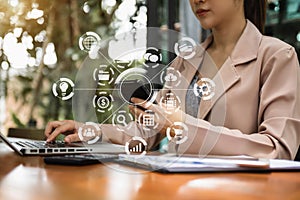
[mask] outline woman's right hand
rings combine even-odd
[[[81,124],[77,122],[72,120],[65,120],[61,121],[52,121],[48,123],[45,129],[45,131],[44,133],[47,138],[47,140],[45,141],[49,142],[54,141],[56,137],[60,134],[63,134],[67,136],[64,139],[64,141],[68,143],[78,141],[80,141],[80,139],[78,135],[78,128],[80,125]]]

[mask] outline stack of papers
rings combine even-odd
[[[177,157],[173,155],[150,156],[148,155],[144,156],[126,155],[120,154],[118,161],[119,163],[141,168],[153,171],[169,173],[180,172],[231,172],[235,171],[254,172],[260,172],[283,171],[300,171],[300,162],[290,161],[291,160],[268,159],[259,159],[247,156],[237,156],[207,157],[203,158],[195,157],[187,157],[185,156]]]

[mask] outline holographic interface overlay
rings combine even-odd
[[[99,40],[96,36],[86,33],[86,37],[94,37],[95,41],[91,42],[86,41],[86,45],[92,47],[82,49],[87,55],[81,66],[73,83],[66,81],[63,77],[53,84],[53,94],[59,98],[69,97],[69,93],[64,95],[62,87],[66,88],[71,91],[72,106],[74,119],[79,122],[86,123],[90,127],[80,131],[82,135],[88,136],[81,140],[88,144],[96,142],[101,139],[98,134],[102,124],[110,124],[109,132],[103,133],[108,139],[110,135],[127,139],[124,143],[124,154],[143,156],[151,149],[153,144],[152,139],[161,133],[168,139],[168,152],[176,152],[179,156],[190,151],[190,147],[195,144],[195,140],[199,135],[203,136],[199,143],[198,152],[192,152],[205,156],[212,150],[218,139],[219,135],[209,135],[209,128],[204,129],[201,125],[201,119],[195,118],[193,124],[185,121],[173,121],[167,128],[162,122],[170,122],[168,117],[185,111],[186,106],[186,95],[190,89],[189,95],[200,99],[200,104],[195,106],[197,110],[203,104],[214,104],[218,99],[218,94],[223,88],[222,79],[217,73],[212,76],[210,72],[206,77],[206,68],[216,68],[212,61],[208,66],[201,66],[201,56],[205,51],[195,41],[173,30],[163,31],[157,28],[149,28],[145,29],[139,29],[104,40]],[[217,126],[223,126],[226,112],[226,98],[219,106],[225,110],[221,113],[210,112],[210,118],[217,121]],[[174,42],[173,48],[169,49],[165,43],[164,39],[167,34],[179,40]],[[143,110],[138,116],[130,112],[128,104]],[[192,87],[188,87],[194,77],[189,74],[199,74],[199,78]],[[142,99],[141,103],[132,103],[132,96]],[[160,112],[154,111],[153,105],[161,107]],[[169,60],[168,55],[178,56],[175,60]],[[68,86],[60,86],[64,81]],[[109,139],[103,142],[111,142]]]

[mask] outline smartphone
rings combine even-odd
[[[138,80],[125,80],[127,81],[123,81],[116,86],[119,91],[120,95],[122,98],[124,100],[129,103],[132,103],[131,98],[135,97],[143,100],[148,101],[150,100],[153,94],[153,89],[151,84],[142,82],[144,81]]]

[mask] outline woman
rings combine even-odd
[[[147,137],[148,146],[153,146],[166,135],[169,127],[176,122],[181,122],[185,124],[189,133],[189,141],[179,146],[179,151],[181,152],[205,155],[209,154],[224,155],[248,155],[256,157],[294,159],[300,142],[300,137],[296,130],[300,130],[299,88],[299,65],[296,53],[291,46],[277,39],[262,35],[266,9],[266,0],[190,0],[191,7],[203,28],[211,30],[212,34],[202,45],[204,51],[199,50],[193,59],[176,58],[172,66],[181,72],[187,83],[185,88],[192,88],[191,86],[201,78],[202,68],[198,71],[198,66],[210,61],[209,56],[215,64],[217,71],[211,76],[216,83],[218,93],[209,101],[200,101],[191,100],[188,90],[184,92],[172,91],[187,104],[185,110],[175,112],[168,114],[161,110],[167,110],[164,106],[152,105],[148,107],[139,99],[131,99],[136,103],[145,108],[152,110],[160,116],[160,134]],[[53,140],[58,134],[71,131],[75,132],[64,139],[69,142],[77,140],[76,127],[74,121],[56,121],[48,124],[45,131],[48,141]],[[124,143],[129,138],[125,135],[111,134],[112,130],[110,125],[101,125],[103,137],[113,142]],[[138,116],[145,114],[141,109],[131,106],[131,112]],[[161,95],[165,95],[170,90],[162,90]],[[218,89],[218,85],[223,86]]]

